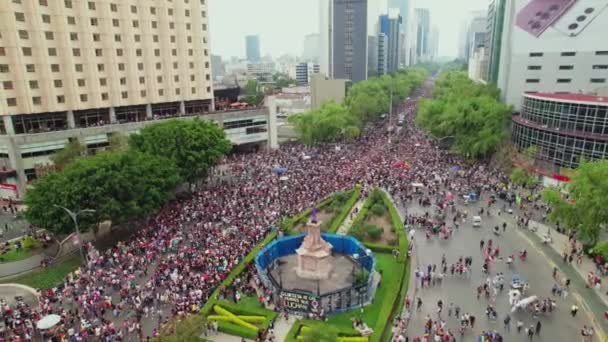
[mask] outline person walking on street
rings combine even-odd
[[[510,315],[507,314],[504,320],[504,327],[505,331],[510,331],[510,322],[511,318]]]
[[[573,318],[574,317],[575,317],[577,313],[579,308],[574,303],[571,308],[570,312]]]
[[[540,320],[538,321],[537,322],[535,330],[535,334],[540,336],[541,328],[541,324]]]

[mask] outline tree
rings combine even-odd
[[[489,86],[473,83],[463,72],[450,72],[441,75],[436,83],[433,99],[421,101],[416,121],[422,127],[435,137],[439,139],[449,137],[454,137],[454,149],[464,155],[471,157],[485,157],[493,153],[504,140],[508,133],[509,116],[511,112],[511,108],[497,101],[498,92],[494,86]]]
[[[261,104],[261,103],[264,99],[264,93],[259,90],[258,83],[256,80],[249,80],[245,86],[245,93],[246,95],[244,101],[246,102],[250,105],[257,106]]]
[[[587,244],[594,245],[598,241],[601,231],[606,228],[608,220],[608,182],[608,159],[592,162],[582,161],[566,188],[568,195],[567,199],[558,189],[547,189],[543,191],[543,198],[554,208],[549,218],[554,221],[558,221],[568,227],[575,229]]]
[[[114,133],[110,136],[109,141],[109,148],[107,148],[111,151],[124,151],[128,149],[129,147],[129,141],[128,137],[120,133]]]
[[[59,205],[76,212],[82,209],[94,209],[95,213],[79,216],[79,223],[82,230],[86,230],[105,220],[110,220],[114,223],[121,223],[136,218],[144,217],[152,213],[173,197],[173,190],[182,182],[178,170],[171,160],[134,151],[125,152],[104,152],[88,158],[82,158],[70,164],[62,171],[49,174],[35,182],[33,188],[26,193],[25,202],[27,209],[25,215],[29,222],[36,226],[43,227],[57,234],[68,234],[74,230],[72,221],[63,210],[53,205]]]
[[[231,148],[231,142],[226,138],[224,130],[213,122],[196,118],[192,120],[173,120],[145,127],[139,134],[131,135],[130,144],[136,150],[153,155],[164,157],[174,162],[178,169],[181,177],[191,184],[198,179],[206,176],[209,168],[219,161]]]
[[[289,117],[289,122],[293,124],[296,131],[304,143],[308,145],[325,142],[335,142],[344,139],[354,139],[360,133],[354,116],[352,116],[345,107],[330,101],[324,104],[317,110]]]
[[[54,154],[50,156],[50,160],[52,161],[54,165],[56,170],[61,170],[65,168],[69,164],[81,157],[86,155],[86,147],[80,143],[76,138],[67,144],[64,148],[58,151]]]
[[[512,182],[520,186],[524,187],[530,187],[535,185],[538,181],[537,177],[524,168],[515,168],[512,172],[510,178]]]

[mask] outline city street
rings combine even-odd
[[[531,246],[522,233],[517,231],[514,214],[503,214],[498,217],[496,205],[492,208],[492,214],[489,218],[484,213],[482,227],[472,228],[471,218],[481,205],[488,203],[481,201],[474,205],[469,205],[465,208],[469,213],[466,223],[460,225],[449,240],[440,240],[436,234],[427,240],[423,231],[417,230],[415,235],[416,265],[412,265],[412,271],[418,266],[426,272],[427,265],[436,263],[439,270],[443,253],[447,258],[448,270],[442,284],[418,289],[417,294],[423,301],[422,309],[418,312],[414,309],[408,329],[410,337],[423,335],[425,318],[428,314],[433,320],[437,319],[437,301],[443,300],[442,318],[446,321],[448,328],[459,338],[459,322],[455,317],[448,317],[448,309],[451,303],[461,308],[461,314],[468,313],[476,317],[475,329],[467,329],[464,341],[476,341],[476,337],[483,331],[496,330],[507,340],[523,341],[528,339],[524,329],[538,323],[531,313],[522,311],[511,314],[510,331],[505,331],[504,320],[510,309],[508,298],[509,285],[513,274],[519,274],[530,286],[527,295],[535,295],[544,298],[550,297],[556,300],[557,308],[553,313],[539,315],[542,327],[540,336],[534,336],[534,340],[551,341],[580,341],[580,332],[584,325],[589,325],[590,320],[581,309],[574,319],[570,314],[570,309],[575,300],[571,293],[564,299],[552,296],[551,289],[555,282],[552,277],[552,268],[545,257]],[[504,291],[498,293],[495,303],[483,296],[477,300],[477,287],[486,281],[487,275],[482,273],[483,256],[479,246],[482,239],[487,243],[490,238],[494,241],[493,245],[500,247],[500,256],[506,258],[493,263],[490,268],[492,277],[498,272],[503,272],[505,279]],[[449,276],[449,266],[461,257],[473,256],[472,279],[457,275]],[[486,316],[485,311],[488,304],[494,305],[498,314],[497,321],[491,322]],[[415,205],[409,205],[407,209],[409,214],[423,214],[427,209],[430,214],[432,209],[419,207],[415,198]],[[510,270],[505,262],[507,255],[515,255],[514,267]],[[523,249],[528,250],[528,258],[524,263],[516,256]],[[516,330],[516,324],[520,319],[525,324],[519,336]],[[496,236],[491,229],[497,225],[501,227],[501,236]],[[502,222],[507,222],[506,233],[502,233]],[[412,298],[412,305],[416,305],[416,299]],[[413,289],[409,289],[412,297]]]

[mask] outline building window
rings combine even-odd
[[[102,101],[107,101],[109,98],[108,93],[101,93],[101,97]]]
[[[145,84],[145,77],[141,76],[143,77],[139,77],[139,84]]]
[[[172,56],[177,56],[177,49],[172,49]]]
[[[158,83],[162,83],[163,79],[162,76],[157,76],[157,81]]]
[[[29,47],[22,47],[22,52],[24,56],[32,56],[32,49]]]
[[[178,62],[173,62],[173,67],[174,69],[178,69]]]
[[[128,93],[127,91],[123,91],[122,93],[121,91],[121,96],[123,99],[127,99],[128,97]]]
[[[71,32],[70,35],[70,40],[73,41],[77,41],[78,39],[78,34],[75,32]]]
[[[13,85],[12,81],[3,81],[3,89],[7,90],[11,90],[13,89]]]
[[[603,70],[608,69],[608,65],[593,65],[592,69],[599,70]]]
[[[175,88],[175,93],[176,95],[180,95],[181,93],[181,89],[179,88]]]
[[[172,29],[176,28],[175,27],[175,23],[174,22],[170,22],[169,24],[169,28]]]
[[[45,35],[46,40],[54,40],[54,33],[51,31],[47,31],[46,30]]]
[[[596,50],[595,55],[608,55],[608,50],[604,51],[597,51]]]
[[[83,72],[83,64],[75,64],[75,71],[78,72]]]
[[[543,53],[541,52],[531,52],[530,54],[529,52],[529,57],[542,57],[543,55]]]
[[[117,49],[116,52],[117,56],[123,56],[123,49]]]
[[[159,89],[158,91],[158,95],[160,96],[164,96],[164,90],[163,89]]]
[[[57,56],[57,53],[56,48],[48,48],[48,55],[51,56]]]
[[[131,8],[131,13],[136,14],[137,12],[137,7],[134,5],[132,5]]]
[[[157,22],[155,21],[151,21],[151,26],[154,30],[155,29],[157,28]]]
[[[9,72],[9,68],[8,64],[0,64],[0,73],[7,73]]]
[[[78,78],[77,83],[79,87],[84,87],[86,84],[85,79],[79,79]]]
[[[112,12],[117,12],[118,10],[117,5],[115,4],[110,4],[110,8]]]
[[[60,72],[60,65],[58,64],[51,64],[51,71],[54,72]]]
[[[32,98],[32,103],[35,105],[41,105],[42,101],[41,103],[41,97],[37,96],[33,97]]]
[[[114,27],[119,27],[120,25],[119,20],[117,19],[112,19],[112,23]]]
[[[103,64],[99,64],[98,63],[97,68],[99,72],[103,72],[105,69],[105,65]]]
[[[57,99],[57,103],[65,103],[65,96],[63,95],[59,95],[55,98]]]
[[[154,15],[156,14],[156,8],[154,7],[150,7],[150,12],[153,16]]]
[[[62,86],[62,80],[58,79],[54,80],[54,87],[57,88],[61,88]]]
[[[160,49],[155,49],[154,51],[154,55],[158,57],[160,57]]]
[[[147,97],[146,96],[146,90],[141,90],[140,92],[140,96],[143,98]]]
[[[573,70],[574,68],[574,66],[572,65],[560,65],[559,68],[559,70]]]
[[[136,49],[136,55],[137,57],[141,57],[143,54],[143,50],[141,49]]]
[[[76,20],[75,17],[71,16],[68,16],[67,19],[67,23],[70,25],[74,25],[76,24]]]
[[[7,106],[12,107],[17,106],[17,102],[16,98],[7,98]]]
[[[127,81],[125,77],[121,77],[119,81],[121,85],[126,85]]]
[[[575,56],[576,54],[576,52],[563,52],[562,51],[561,56]]]
[[[25,40],[29,39],[29,35],[27,31],[25,30],[19,30],[18,32],[20,39],[27,39]]]
[[[539,83],[540,81],[540,79],[526,79],[526,83]]]
[[[30,90],[31,89],[37,89],[39,88],[38,81],[34,80],[30,80],[29,83]]]
[[[133,20],[132,24],[133,28],[137,28],[139,27],[139,23],[138,20]]]
[[[153,35],[153,42],[158,43],[159,41],[159,36],[157,35]]]
[[[209,93],[211,92],[211,87],[207,86],[209,87],[206,87],[206,92]]]
[[[195,80],[195,75],[191,75],[190,77],[190,81],[194,82]]]
[[[160,63],[156,63],[156,68],[157,70],[161,70],[162,66],[162,64]]]
[[[100,85],[101,86],[106,86],[107,84],[107,79],[105,78],[101,78],[99,79]]]
[[[174,75],[174,82],[179,82],[179,75]]]
[[[196,88],[194,87],[191,88],[191,93],[194,94],[196,93]]]
[[[72,50],[74,58],[75,57],[79,57],[80,55],[80,49],[78,48],[73,48]]]
[[[64,2],[64,6],[67,8],[72,8],[72,0],[65,0]]]
[[[89,1],[88,4],[89,11],[90,10],[95,10],[96,8],[95,3],[93,1]]]
[[[44,14],[41,16],[43,23],[51,24],[49,23],[51,23],[51,19],[50,15]]]
[[[95,49],[95,55],[98,57],[102,57],[103,55],[103,50],[101,49]]]
[[[140,42],[141,40],[141,36],[139,34],[135,34],[137,35],[134,35],[134,41],[136,42]]]
[[[35,65],[33,64],[26,64],[26,71],[31,73],[35,72]]]
[[[90,25],[93,26],[98,26],[98,19],[96,18],[91,18],[90,21]]]
[[[25,17],[24,13],[19,12],[15,12],[15,17],[16,21],[23,22],[25,22]]]
[[[81,94],[80,97],[80,101],[83,102],[87,102],[88,100],[88,95],[86,94]]]
[[[590,81],[592,83],[605,83],[606,81],[606,79],[604,78],[591,78]]]
[[[557,83],[570,83],[571,81],[571,79],[567,78],[558,78],[557,81]]]

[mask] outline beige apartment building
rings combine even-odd
[[[0,7],[0,138],[0,197],[14,197],[22,194],[28,182],[36,177],[36,166],[50,162],[48,157],[74,139],[78,139],[90,149],[105,148],[112,134],[137,132],[147,121],[173,117],[203,115],[213,110],[213,98],[208,29],[207,0],[2,0]],[[224,116],[214,115],[227,130],[268,124],[267,114],[247,112],[244,121],[232,114],[233,124],[222,122]],[[236,144],[257,141],[253,136],[265,130],[259,127],[245,139],[232,139]]]

